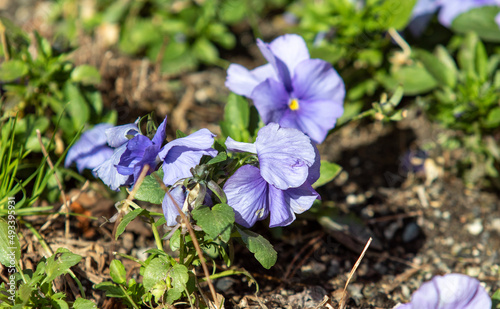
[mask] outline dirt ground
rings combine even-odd
[[[440,148],[440,135],[447,133],[429,122],[417,107],[409,107],[407,118],[398,123],[353,122],[332,133],[320,147],[322,157],[342,165],[343,171],[333,182],[318,189],[322,197],[321,206],[299,218],[290,227],[269,230],[264,223],[257,224],[255,230],[271,241],[278,253],[278,263],[267,272],[244,247],[236,247],[234,268],[243,268],[250,272],[259,284],[260,292],[255,296],[256,286],[243,277],[228,277],[215,281],[217,291],[225,297],[226,308],[337,308],[348,276],[369,237],[374,239],[347,289],[348,293],[347,308],[393,308],[397,303],[409,301],[412,292],[434,275],[454,272],[467,274],[479,279],[490,294],[500,287],[500,197],[498,192],[465,185],[456,175],[457,160],[464,155],[460,150],[452,151]],[[132,59],[104,49],[102,42],[83,37],[81,47],[72,55],[76,63],[89,63],[99,67],[104,81],[99,85],[106,106],[117,110],[120,124],[132,121],[139,115],[154,111],[159,118],[169,115],[169,138],[178,129],[185,131],[207,128],[216,133],[220,132],[217,125],[223,114],[224,100],[229,91],[224,87],[225,71],[218,68],[205,68],[198,72],[174,76],[161,75],[155,64],[145,59]],[[70,217],[70,234],[65,236],[64,230],[65,218],[60,216],[41,232],[53,251],[62,246],[84,257],[83,261],[73,269],[99,308],[122,308],[118,300],[106,298],[102,292],[92,289],[92,285],[110,279],[108,266],[116,251],[145,259],[144,251],[155,246],[150,229],[140,220],[134,221],[116,243],[111,236],[113,225],[104,221],[115,213],[114,201],[98,181],[94,181],[72,206],[74,211],[97,217],[97,222]],[[44,250],[29,231],[22,231],[23,267],[34,269]],[[425,170],[406,171],[404,162],[408,152],[426,148],[427,158],[413,160],[413,166],[424,164]],[[68,300],[80,293],[67,277],[55,281],[56,287],[68,293]],[[123,258],[128,277],[139,278],[139,266],[135,263]],[[37,230],[47,221],[46,217],[27,218]],[[257,65],[260,60],[244,58],[240,63]],[[79,188],[66,188],[69,195],[78,193]]]

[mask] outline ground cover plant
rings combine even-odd
[[[500,306],[500,194],[500,149],[499,4],[495,1],[404,1],[382,0],[352,1],[134,1],[102,2],[65,0],[54,2],[32,1],[26,4],[5,2],[6,14],[0,15],[0,88],[1,92],[0,197],[0,307],[8,308],[496,308]]]

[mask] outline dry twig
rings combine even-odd
[[[65,237],[69,239],[69,214],[70,210],[69,205],[67,201],[66,195],[64,191],[61,183],[57,175],[56,171],[52,162],[44,145],[43,144],[41,135],[40,130],[36,130],[38,140],[41,147],[42,152],[46,158],[48,163],[50,167],[53,171],[58,187],[61,192],[61,193],[63,200],[63,204],[66,209],[65,222]]]
[[[215,303],[217,300],[217,294],[210,278],[210,274],[204,258],[203,252],[202,252],[193,228],[190,223],[189,220],[170,193],[168,189],[158,175],[153,174],[160,185],[172,201],[176,207],[180,215],[183,222],[186,226],[191,237],[195,248],[200,259],[205,276],[214,301]],[[219,306],[216,304],[217,308]]]
[[[368,248],[372,241],[372,238],[370,237],[365,246],[361,254],[352,269],[347,279],[342,295],[340,302],[339,309],[344,309],[345,307],[346,300],[347,296],[347,287],[354,274],[362,260]]]

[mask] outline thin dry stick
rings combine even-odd
[[[48,217],[48,220],[40,229],[41,232],[48,228],[53,221],[58,218],[60,214],[65,206],[66,205],[61,205],[61,206],[57,213],[53,214]],[[69,206],[70,205],[79,198],[82,192],[86,190],[89,184],[89,183],[88,179],[84,184],[80,190],[77,194],[70,198],[69,202]]]
[[[300,256],[304,253],[307,248],[313,245],[324,236],[324,235],[323,231],[321,234],[316,237],[312,239],[296,254],[295,255],[292,261],[288,266],[284,276],[284,280],[287,280],[290,276],[290,274],[293,268],[293,266]]]
[[[41,147],[42,152],[47,159],[47,161],[51,169],[53,170],[55,178],[63,199],[63,205],[64,205],[66,209],[65,222],[65,237],[69,239],[69,211],[70,213],[69,205],[67,201],[66,195],[64,191],[61,183],[54,168],[54,166],[42,141],[41,133],[40,132],[38,128],[36,131],[38,140]]]
[[[162,188],[173,202],[177,209],[181,217],[183,222],[185,223],[187,227],[198,255],[200,256],[200,261],[210,290],[215,304],[217,300],[216,293],[214,287],[210,278],[210,274],[208,268],[204,259],[204,257],[193,229],[187,217],[179,206],[175,200],[171,195],[168,189],[158,175],[153,174],[158,182]],[[215,307],[219,307],[217,303]]]
[[[401,48],[402,49],[405,56],[408,57],[411,55],[411,48],[409,45],[394,28],[390,28],[388,31],[388,32],[391,37]]]
[[[120,212],[119,216],[115,222],[115,226],[114,226],[112,235],[114,241],[115,239],[116,230],[120,222],[124,212],[125,212],[130,204],[130,203],[134,198],[136,194],[143,182],[150,167],[146,164],[147,165],[144,165],[138,178],[132,190],[129,194],[127,198],[124,202],[120,210]]]
[[[353,267],[347,279],[343,292],[339,307],[339,309],[344,309],[347,296],[347,287],[354,274],[362,260],[368,248],[372,241],[372,238],[370,237],[365,246],[360,256]]]

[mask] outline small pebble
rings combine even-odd
[[[412,241],[417,238],[420,232],[420,227],[414,222],[410,222],[405,228],[403,232],[402,238],[403,242],[407,243]]]
[[[472,222],[466,225],[466,228],[470,234],[476,236],[480,234],[483,230],[483,225],[481,219],[477,218],[479,219],[476,219]]]
[[[492,229],[499,233],[500,233],[500,218],[495,218],[491,220],[491,225]]]
[[[466,274],[472,277],[477,277],[481,272],[481,268],[479,267],[473,266],[466,268]]]
[[[352,194],[349,194],[346,198],[346,200],[347,204],[352,205],[353,205],[357,204],[357,200],[356,195]]]

